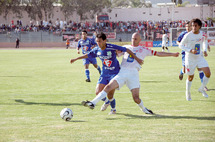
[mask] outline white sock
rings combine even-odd
[[[186,92],[190,92],[191,87],[192,83],[192,81],[189,81],[187,78],[186,83]]]
[[[106,97],[107,95],[108,94],[104,91],[101,91],[91,102],[95,105],[102,99]],[[106,100],[107,100],[107,99],[106,98]]]
[[[143,111],[145,107],[144,107],[142,99],[141,101],[138,105],[142,111]]]
[[[202,81],[200,89],[204,89],[208,82],[209,82],[209,77],[208,79],[205,75],[203,78],[203,83]]]

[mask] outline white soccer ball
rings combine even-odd
[[[72,119],[73,115],[73,114],[72,110],[68,108],[64,108],[60,113],[61,118],[66,121],[70,121]]]

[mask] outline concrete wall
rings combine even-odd
[[[152,8],[120,8],[122,9],[116,8],[112,9],[112,13],[109,13],[110,19],[112,21],[134,21],[151,20],[155,21],[168,20],[190,20],[194,18],[199,18],[203,17],[204,21],[207,17],[210,17],[215,18],[215,6],[211,6],[211,7],[207,6],[203,6],[201,11],[201,7],[197,7],[172,7]],[[3,15],[0,15],[0,24],[10,24],[13,19],[15,23],[20,18],[16,18],[16,13],[12,14],[12,13],[7,16],[7,19],[3,19]],[[60,7],[55,7],[54,12],[54,14],[51,19],[47,19],[53,21],[51,22],[55,22],[58,18],[59,19],[65,20],[65,18],[60,10]],[[23,12],[23,18],[21,18],[22,21],[24,25],[29,24],[31,19],[28,17],[26,12]],[[80,18],[75,12],[74,14],[70,16],[67,20],[67,21],[71,20],[73,21],[80,22]],[[90,19],[92,20],[86,20],[92,22],[96,20],[94,19]]]

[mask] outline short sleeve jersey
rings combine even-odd
[[[106,48],[103,50],[97,46],[98,47],[95,47],[92,51],[88,53],[88,57],[92,58],[97,57],[99,57],[101,59],[103,67],[102,65],[102,71],[101,76],[111,76],[115,74],[119,74],[118,73],[120,69],[120,66],[118,61],[116,57],[116,50],[119,50],[123,52],[126,52],[127,49],[125,47],[117,46],[119,45],[110,44],[106,44]]]
[[[131,45],[125,45],[124,47],[128,48],[129,49],[139,58],[143,60],[145,60],[143,59],[147,56],[152,56],[156,55],[156,51],[140,46],[135,47]],[[141,68],[140,64],[129,54],[127,52],[125,53],[124,54],[121,65],[122,68],[131,69],[137,69],[139,71]]]
[[[78,49],[81,48],[82,49],[82,53],[85,54],[89,53],[91,50],[92,45],[95,45],[96,44],[95,41],[89,38],[85,39],[87,40],[80,39],[78,42]]]

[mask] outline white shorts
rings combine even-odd
[[[139,72],[137,70],[121,69],[120,68],[120,72],[111,80],[116,80],[119,86],[119,88],[117,89],[120,89],[125,83],[127,87],[131,90],[135,88],[140,88],[139,77]]]
[[[207,62],[203,56],[200,56],[200,57],[193,60],[187,59],[187,57],[185,57],[185,61],[186,73],[189,75],[194,75],[195,69],[198,68],[209,67],[208,63]]]
[[[166,42],[162,42],[162,47],[165,46],[163,47],[167,47],[167,43]]]

